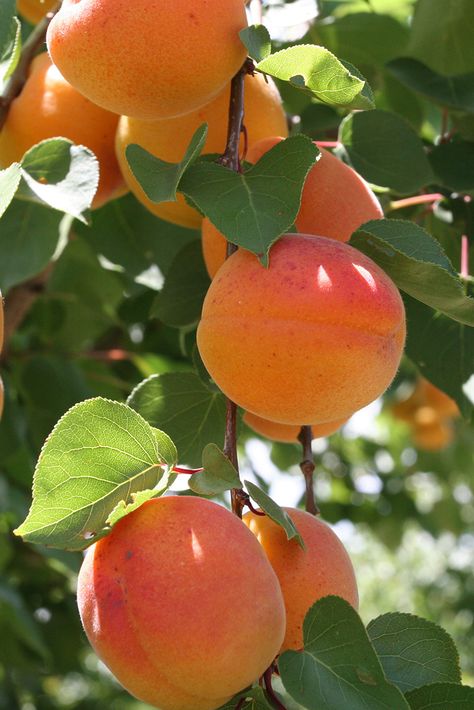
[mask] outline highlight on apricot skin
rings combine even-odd
[[[337,536],[325,522],[304,511],[290,508],[285,508],[301,535],[305,544],[305,550],[294,540],[288,540],[283,529],[266,516],[259,516],[249,512],[244,515],[243,521],[255,535],[262,546],[279,580],[285,604],[287,621],[286,632],[281,651],[302,648],[303,644],[302,628],[305,615],[311,606],[322,597],[330,595],[340,596],[357,609],[358,605],[358,592],[354,570],[348,554]]]
[[[297,425],[288,425],[270,421],[249,412],[244,412],[243,419],[246,425],[260,435],[272,440],[285,443],[293,443],[297,442],[301,427]],[[312,425],[312,439],[329,436],[337,431],[346,423],[347,419],[343,419],[335,421],[317,424]]]
[[[176,163],[181,161],[195,131],[204,123],[208,123],[208,134],[203,153],[222,153],[226,147],[230,88],[228,84],[225,89],[210,103],[196,111],[176,118],[154,121],[146,121],[125,117],[121,118],[117,132],[116,143],[117,156],[125,179],[130,189],[145,206],[158,217],[186,227],[199,228],[203,218],[197,211],[188,205],[182,195],[178,195],[177,202],[166,202],[157,204],[148,199],[130,169],[125,154],[126,147],[130,144],[138,144],[157,157],[167,162]],[[259,141],[262,137],[273,134],[276,130],[287,136],[287,124],[285,115],[277,88],[270,78],[267,82],[261,74],[247,76],[245,80],[245,123],[249,142]],[[245,143],[242,137],[241,149]]]
[[[58,5],[58,0],[17,0],[17,9],[20,14],[32,24],[35,24],[41,21],[46,14]]]
[[[374,262],[351,246],[327,238],[293,234],[284,236],[271,248],[269,269],[264,268],[256,256],[245,250],[238,250],[219,269],[207,293],[197,334],[198,347],[206,368],[221,390],[242,408],[266,419],[285,424],[313,424],[344,419],[382,394],[391,382],[398,368],[405,340],[405,315],[402,299],[393,282]]]
[[[149,501],[119,521],[108,536],[98,541],[86,554],[78,579],[78,604],[84,629],[96,653],[128,691],[144,702],[164,710],[215,710],[240,690],[255,682],[275,658],[285,634],[285,609],[278,580],[262,548],[241,520],[220,505],[198,497],[169,496]]]
[[[247,26],[244,2],[240,0],[179,0],[151,3],[146,0],[64,0],[62,6],[50,24],[47,34],[48,49],[53,60],[67,80],[93,102],[112,112],[144,119],[168,118],[193,111],[206,104],[222,90],[240,68],[246,57],[246,51],[238,33]]]
[[[78,145],[83,145],[92,150],[98,159],[100,172],[99,187],[93,202],[93,207],[99,207],[109,200],[126,193],[126,187],[114,152],[114,136],[118,121],[117,116],[97,106],[84,97],[63,78],[46,53],[37,56],[32,63],[27,81],[21,93],[12,103],[4,126],[0,134],[0,165],[5,167],[16,161],[20,161],[27,150],[37,143],[49,138],[58,137],[68,138]]]

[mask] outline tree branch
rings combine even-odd
[[[305,479],[306,492],[305,497],[305,507],[307,512],[316,515],[320,512],[315,500],[314,489],[314,475],[315,467],[312,450],[312,431],[311,426],[302,426],[298,438],[303,447],[303,461],[299,464]]]

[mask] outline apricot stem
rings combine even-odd
[[[277,696],[274,691],[272,685],[272,676],[274,668],[272,664],[265,672],[263,675],[263,678],[266,691],[274,707],[278,710],[286,710],[286,707],[282,704]]]
[[[439,193],[433,193],[431,194],[426,194],[418,195],[411,197],[391,202],[389,206],[389,211],[396,210],[420,204],[426,204],[435,202],[439,200],[443,199],[443,195]]]
[[[37,26],[33,30],[24,44],[19,61],[9,80],[0,96],[0,129],[2,129],[7,118],[10,106],[13,101],[21,92],[28,76],[28,71],[30,64],[45,41],[47,29],[50,23],[60,6],[60,3],[55,9],[47,13]]]
[[[320,512],[315,500],[314,489],[314,475],[315,467],[311,445],[312,439],[312,427],[306,425],[301,427],[298,439],[301,443],[303,447],[303,461],[299,464],[305,480],[306,489],[305,498],[305,508],[307,512],[316,515]]]
[[[181,466],[176,466],[172,468],[172,473],[188,475],[193,475],[201,472],[205,469],[201,467],[196,469],[180,467]]]

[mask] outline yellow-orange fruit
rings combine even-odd
[[[270,421],[249,412],[245,412],[243,416],[243,421],[252,429],[259,434],[265,437],[275,441],[292,443],[298,441],[298,436],[302,427],[295,425],[288,425]],[[323,423],[312,425],[312,432],[313,438],[316,438],[329,436],[341,428],[346,421],[346,419],[336,421]]]
[[[355,230],[366,221],[383,218],[383,212],[377,199],[368,185],[359,174],[328,151],[320,147],[321,157],[309,173],[303,190],[300,210],[295,222],[299,232],[328,237],[344,242],[348,241]],[[268,150],[281,141],[281,137],[266,138],[250,147],[247,158],[251,162],[257,162]]]
[[[68,81],[93,102],[113,112],[145,119],[152,119],[176,116],[193,111],[207,103],[222,90],[242,65],[247,52],[238,34],[247,24],[244,3],[240,0],[163,0],[153,2],[140,0],[63,0],[61,8],[52,21],[47,32],[48,49],[54,62]]]
[[[343,598],[356,608],[358,607],[358,592],[354,570],[350,559],[344,547],[336,535],[327,524],[310,514],[297,509],[285,508],[287,512],[296,526],[305,544],[304,551],[294,539],[289,541],[283,529],[266,516],[258,516],[251,512],[244,514],[243,521],[256,536],[263,548],[279,580],[285,604],[287,623],[285,638],[281,650],[303,648],[303,635],[302,630],[304,618],[308,610],[316,601],[325,596],[336,595]]]
[[[212,102],[198,110],[176,118],[154,121],[147,121],[122,117],[119,123],[116,140],[117,156],[129,188],[146,207],[158,217],[186,227],[198,228],[203,217],[194,209],[188,205],[182,195],[178,195],[178,202],[165,202],[156,204],[149,200],[130,170],[125,154],[126,147],[130,144],[138,144],[157,157],[167,162],[176,163],[182,159],[194,133],[204,123],[208,123],[208,134],[203,153],[221,153],[225,150],[227,136],[230,90],[229,84]],[[277,128],[283,135],[287,134],[286,118],[278,91],[270,79],[267,83],[262,75],[257,74],[255,77],[247,76],[245,80],[245,123],[249,141],[257,141],[266,135],[272,134]]]
[[[204,218],[201,225],[202,246],[203,256],[207,271],[212,280],[219,269],[226,259],[227,241],[223,234],[216,228],[208,218]]]
[[[413,440],[416,446],[420,449],[428,451],[438,451],[447,447],[452,441],[454,437],[454,433],[451,425],[443,419],[439,419],[430,423],[416,423],[413,429]]]
[[[92,150],[98,158],[100,171],[99,187],[93,202],[94,207],[100,206],[109,200],[124,193],[126,188],[114,151],[114,136],[118,121],[117,116],[97,106],[84,97],[63,78],[46,53],[35,57],[31,65],[28,79],[20,95],[12,102],[6,122],[0,134],[0,165],[7,166],[16,161],[20,161],[26,151],[37,143],[48,138],[61,137],[67,138]]]
[[[17,0],[17,8],[19,13],[32,24],[36,24],[51,10],[58,4],[58,0]]]
[[[86,555],[78,578],[78,605],[86,634],[98,655],[128,691],[144,702],[164,710],[212,710],[223,704],[237,692],[255,681],[267,668],[278,651],[285,633],[285,615],[283,599],[276,575],[256,539],[239,519],[221,506],[201,498],[170,496],[149,501],[117,523],[110,534],[96,543]]]
[[[444,392],[427,380],[425,379],[422,381],[423,385],[423,391],[425,400],[428,405],[434,408],[441,417],[458,417],[460,414],[459,409],[455,401],[452,399]]]
[[[254,254],[240,249],[225,261],[212,282],[205,299],[197,337],[198,347],[207,370],[224,393],[241,407],[263,418],[287,424],[311,424],[344,419],[382,394],[395,375],[402,353],[405,336],[405,312],[399,292],[387,275],[370,259],[352,247],[334,240],[306,235],[286,235],[271,248],[269,269],[264,268]]]
[[[394,416],[410,424],[417,423],[417,417],[421,416],[421,418],[428,416],[429,411],[438,418],[451,418],[459,416],[459,410],[457,404],[448,395],[424,378],[419,378],[411,394],[406,398],[396,402],[392,405],[391,410]],[[419,415],[420,410],[426,410],[423,412]]]

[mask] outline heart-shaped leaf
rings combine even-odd
[[[59,421],[46,441],[36,466],[33,489],[33,502],[27,518],[15,532],[27,541],[62,549],[81,550],[110,531],[107,521],[120,502],[133,503],[132,494],[155,487],[162,477],[165,469],[173,467],[176,462],[176,449],[167,435],[155,430],[137,413],[125,405],[101,398],[95,398],[75,405]]]
[[[246,47],[251,58],[258,62],[271,55],[272,47],[271,38],[267,28],[263,25],[252,25],[240,31],[239,35],[241,40]]]

